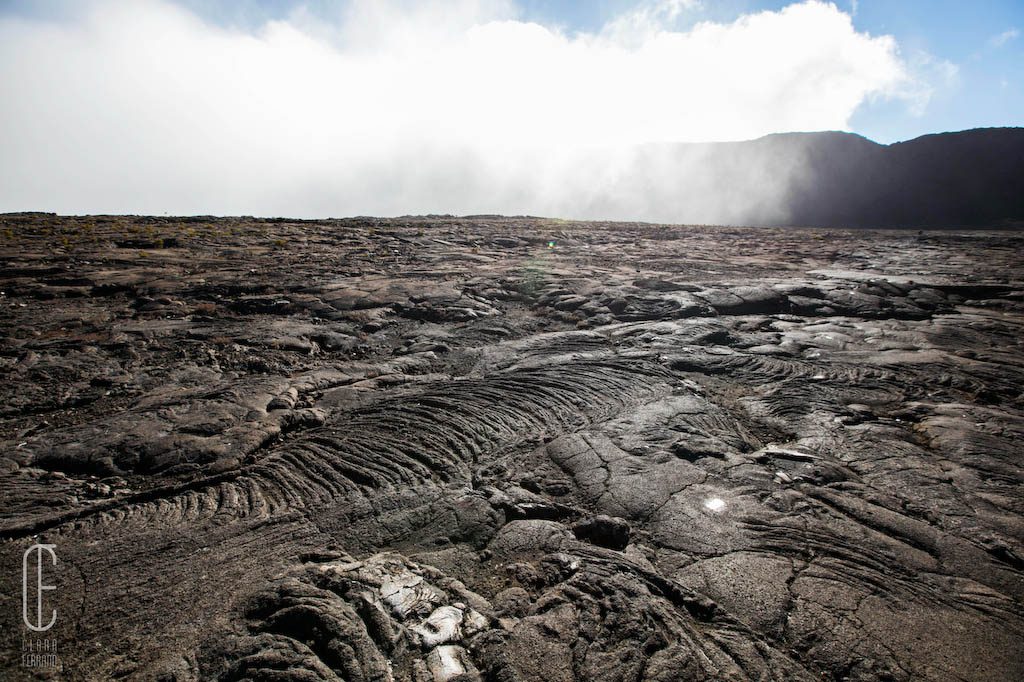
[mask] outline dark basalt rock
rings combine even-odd
[[[1024,236],[1015,232],[926,232],[752,229],[571,222],[489,216],[314,221],[23,214],[0,221],[0,591],[13,597],[0,613],[0,678],[32,678],[19,659],[29,632],[19,609],[24,551],[34,543],[54,544],[59,564],[44,567],[45,605],[58,608],[55,638],[65,679],[510,681],[587,680],[1024,680],[1024,485],[1019,446],[1024,440]]]
[[[699,286],[688,284],[680,283],[654,278],[641,278],[633,281],[633,286],[644,289],[666,292],[673,291],[682,291],[693,292],[702,290]]]
[[[599,546],[621,551],[628,545],[630,537],[630,526],[624,519],[612,517],[605,515],[598,516],[580,521],[572,526],[572,531],[578,539],[589,542]]]

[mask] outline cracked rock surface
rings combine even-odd
[[[482,216],[318,221],[0,215],[0,557],[0,673],[6,679],[527,681],[534,680],[1024,680],[1024,259],[1024,234],[1013,232],[906,232],[673,227]],[[36,542],[53,544],[60,562],[48,572],[61,670],[44,672],[22,666],[21,559]]]

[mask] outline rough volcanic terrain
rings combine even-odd
[[[1024,680],[1024,334],[1024,233],[739,229],[482,217],[301,221],[197,218],[56,217],[0,215],[0,387],[0,675],[6,679],[431,680]],[[57,624],[47,633],[31,633],[22,622],[22,554],[34,543],[52,544],[60,561],[46,568],[45,606],[58,609]],[[60,670],[25,666],[25,644],[45,635],[55,641]]]

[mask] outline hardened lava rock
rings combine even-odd
[[[0,580],[8,607],[0,610],[0,675],[6,679],[526,681],[754,680],[1024,680],[1024,393],[1024,235],[1014,232],[788,230],[594,223],[488,216],[318,221],[100,216],[76,218],[0,215]],[[56,607],[54,669],[28,668],[21,658],[29,632],[21,611],[23,553],[37,543],[53,545],[59,563],[45,566],[45,608]]]

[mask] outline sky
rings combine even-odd
[[[855,132],[882,143],[974,127],[1024,125],[1024,5],[1018,1],[872,0],[773,2],[750,0],[600,0],[585,2],[529,0],[254,0],[0,0],[0,211],[287,215],[310,217],[423,213],[526,213],[566,217],[667,218],[636,196],[609,203],[627,174],[637,173],[637,149],[683,142],[744,140],[778,132],[832,130]],[[666,180],[652,175],[630,187]]]

